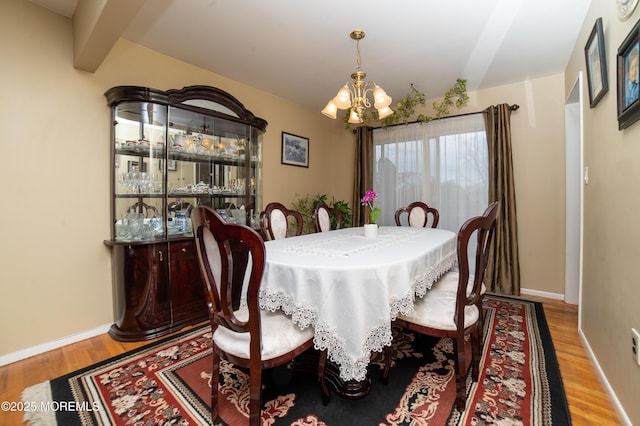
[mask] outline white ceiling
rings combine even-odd
[[[460,78],[466,79],[469,92],[559,73],[565,68],[590,4],[591,0],[431,0],[365,1],[333,0],[311,1],[289,0],[153,0],[145,3],[123,34],[124,38],[149,48],[319,111],[349,78],[356,67],[356,42],[348,37],[353,29],[364,29],[367,35],[360,43],[363,71],[396,99],[405,95],[412,83],[429,98],[441,97]],[[72,17],[77,0],[31,0],[66,16]]]

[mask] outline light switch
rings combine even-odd
[[[587,166],[585,166],[584,171],[584,184],[587,185],[588,185],[589,181],[589,167]]]

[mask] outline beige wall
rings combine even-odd
[[[530,80],[477,92],[469,92],[470,102],[465,108],[451,113],[475,112],[500,103],[516,104],[521,107],[511,115],[512,133],[512,151],[516,192],[519,248],[520,252],[521,284],[523,289],[546,293],[555,297],[564,297],[565,221],[565,208],[564,87],[563,74],[557,74],[549,77]],[[426,115],[433,115],[427,108]]]
[[[636,264],[640,255],[638,243],[640,239],[638,183],[640,179],[640,121],[624,131],[617,131],[616,53],[618,48],[640,16],[640,10],[636,10],[632,18],[624,22],[619,21],[616,14],[615,2],[603,2],[593,1],[565,73],[565,94],[569,93],[580,71],[585,77],[582,93],[585,99],[584,120],[584,162],[589,168],[589,183],[584,188],[584,274],[582,294],[582,332],[613,390],[626,412],[632,424],[640,424],[640,406],[637,399],[640,394],[640,368],[633,362],[631,354],[631,327],[640,330],[640,289]],[[584,46],[598,16],[603,19],[608,75],[609,91],[595,108],[589,108],[586,79]]]
[[[3,0],[0,4],[0,50],[3,54],[0,78],[3,84],[0,100],[0,119],[4,134],[0,140],[3,162],[0,179],[4,184],[0,221],[3,225],[0,290],[0,356],[95,328],[113,322],[110,261],[110,250],[102,243],[109,235],[109,109],[103,94],[109,88],[118,85],[140,85],[163,89],[202,84],[218,87],[231,93],[256,115],[269,121],[264,140],[264,201],[279,200],[289,204],[297,193],[326,193],[350,200],[353,157],[353,135],[343,131],[340,123],[329,120],[317,111],[305,109],[279,98],[121,40],[94,75],[72,68],[73,48],[71,21],[23,0]],[[309,169],[280,165],[280,143],[282,130],[310,138],[310,165]]]
[[[72,34],[70,21],[22,0],[4,0],[0,5],[0,45],[5,53],[0,78],[4,83],[0,113],[4,136],[0,141],[4,162],[0,178],[5,183],[4,198],[11,208],[0,209],[0,222],[5,225],[0,263],[2,297],[0,301],[0,356],[112,323],[110,251],[102,242],[109,234],[109,111],[102,93],[116,85],[141,85],[162,89],[177,88],[194,84],[213,85],[231,93],[256,115],[270,122],[264,140],[264,201],[281,200],[288,205],[299,194],[325,193],[347,200],[351,198],[353,135],[343,130],[342,123],[247,86],[121,40],[94,74],[78,71],[72,68]],[[563,294],[564,268],[564,139],[563,120],[564,86],[562,74],[469,94],[472,102],[462,112],[477,111],[497,103],[518,103],[521,109],[512,115],[513,147],[517,196],[523,288]],[[280,165],[280,143],[282,130],[310,138],[310,168]]]

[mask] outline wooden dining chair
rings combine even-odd
[[[303,228],[303,219],[301,214],[295,210],[290,210],[282,204],[277,202],[272,202],[267,205],[265,209],[260,215],[260,228],[264,237],[271,240],[285,238],[288,236],[297,236],[302,234]],[[295,228],[292,227],[291,220],[295,220]]]
[[[466,402],[466,378],[468,370],[465,352],[465,335],[471,335],[471,355],[472,381],[478,381],[482,339],[482,288],[497,220],[499,202],[491,203],[483,214],[469,219],[460,228],[457,239],[458,270],[445,274],[445,279],[457,282],[456,292],[440,288],[435,285],[420,299],[416,301],[414,311],[409,314],[399,314],[395,324],[418,333],[442,338],[446,337],[454,339],[454,359],[457,392],[456,405],[459,410],[464,409]],[[475,236],[478,240],[475,252],[475,269],[473,274],[470,273],[468,252],[469,240]],[[384,373],[388,374],[391,351],[387,348]],[[388,379],[383,375],[383,382]]]
[[[168,204],[167,208],[170,213],[174,213],[174,215],[177,211],[181,211],[184,210],[188,216],[189,215],[190,215],[191,210],[193,209],[193,205],[191,203],[183,201],[175,201]]]
[[[395,221],[397,226],[402,226],[401,218],[405,213],[407,216],[407,222],[409,226],[416,227],[427,227],[429,220],[429,216],[431,216],[431,223],[430,227],[435,228],[437,227],[439,220],[439,213],[437,209],[429,206],[425,203],[420,201],[416,201],[405,207],[402,207],[396,210],[395,215]]]
[[[144,217],[149,218],[156,215],[157,210],[155,206],[149,205],[143,202],[142,203],[136,202],[127,209],[127,213],[140,213],[144,215]]]
[[[258,295],[265,264],[265,247],[263,239],[255,230],[243,225],[227,223],[213,208],[201,206],[191,211],[200,269],[207,297],[213,342],[211,392],[211,406],[212,422],[216,424],[219,416],[218,403],[219,363],[222,358],[238,366],[249,369],[249,424],[255,426],[260,424],[262,404],[262,370],[285,364],[312,347],[314,332],[310,326],[303,331],[281,311],[273,312],[259,309]],[[237,294],[238,286],[244,293],[239,296],[247,303],[239,306],[233,295]],[[326,385],[321,388],[324,401],[326,397]],[[318,371],[318,378],[324,380],[324,375]],[[248,285],[242,285],[248,278]]]
[[[315,203],[313,216],[312,216],[315,229],[316,232],[326,232],[335,229],[340,229],[342,224],[342,214],[337,208],[329,207],[325,202],[320,200]]]

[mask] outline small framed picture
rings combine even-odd
[[[595,107],[601,99],[608,91],[608,82],[604,38],[602,18],[598,18],[595,23],[586,45],[584,49],[585,53],[589,97],[591,109]]]
[[[282,142],[281,163],[284,164],[303,167],[309,167],[309,139],[304,137],[284,132],[282,132]]]
[[[167,170],[171,171],[175,171],[177,170],[177,166],[176,161],[178,160],[168,160],[167,165]],[[164,168],[163,160],[160,160],[159,163],[159,170],[163,172]]]
[[[640,33],[639,35],[640,21],[637,22],[620,46],[617,53],[617,100],[618,126],[619,130],[625,129],[640,119],[639,80],[640,76],[639,69]]]
[[[127,171],[130,172],[147,172],[147,163],[145,162],[142,163],[142,169],[140,169],[140,163],[137,161],[128,161],[127,164]]]

